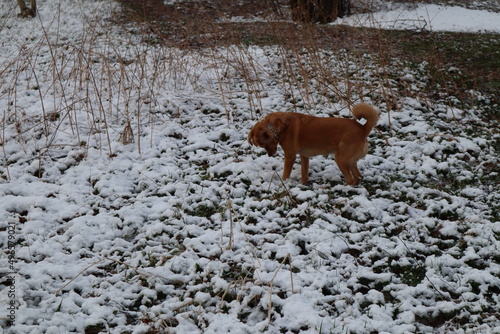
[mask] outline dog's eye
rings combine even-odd
[[[268,140],[270,137],[268,133],[264,132],[263,134],[263,138],[266,140]]]

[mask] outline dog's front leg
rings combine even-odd
[[[284,169],[283,172],[282,179],[285,180],[289,178],[292,170],[293,165],[295,161],[296,156],[295,154],[285,153]]]
[[[300,154],[301,162],[301,180],[302,184],[307,184],[308,180],[309,159],[308,157],[301,155]]]

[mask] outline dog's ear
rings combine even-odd
[[[261,122],[257,122],[259,123],[256,123],[249,133],[248,138],[248,142],[252,145],[257,146],[261,146],[259,143],[258,137],[259,135],[259,130],[262,126]]]
[[[252,128],[248,135],[248,138],[247,139],[250,145],[255,145],[253,141],[254,134],[255,130],[255,126],[254,128]]]

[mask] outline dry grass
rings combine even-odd
[[[457,67],[465,75],[459,79],[465,82],[466,87],[459,87],[452,93],[462,95],[461,89],[473,89],[485,90],[495,96],[499,96],[500,84],[498,56],[499,44],[498,38],[493,34],[435,33],[429,32],[393,31],[339,26],[298,24],[291,22],[287,0],[259,1],[249,1],[195,2],[187,1],[165,6],[155,1],[122,0],[126,9],[122,17],[117,19],[135,20],[142,23],[147,32],[153,32],[163,45],[184,48],[214,48],[231,45],[276,45],[297,50],[346,50],[354,54],[369,53],[375,55],[385,62],[389,59],[398,58],[418,63],[426,61],[435,69],[450,67]],[[494,0],[478,2],[474,1],[436,1],[420,0],[425,3],[438,3],[465,6],[469,8],[494,10],[498,9]],[[385,5],[375,0],[353,1],[351,10],[355,13],[367,12]],[[449,84],[449,80],[438,74],[435,79],[441,86]],[[241,17],[243,21],[227,21],[232,17]],[[268,21],[254,20],[258,17]]]

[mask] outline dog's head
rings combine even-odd
[[[269,156],[275,155],[277,150],[277,146],[279,142],[279,136],[283,128],[283,122],[279,118],[275,117],[271,114],[261,121],[255,124],[248,136],[248,142],[252,145],[264,148],[267,152]]]

